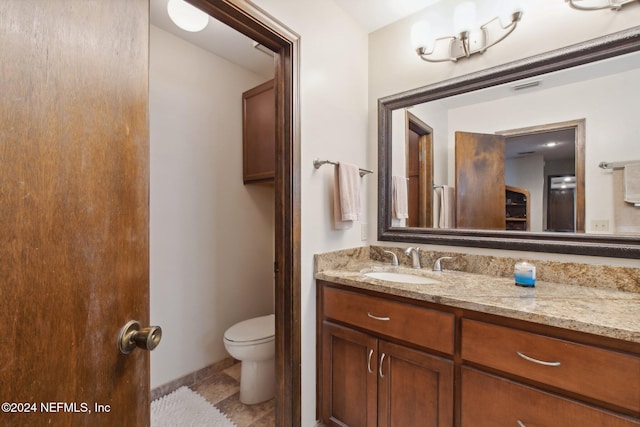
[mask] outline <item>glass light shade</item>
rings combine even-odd
[[[412,26],[411,31],[411,40],[413,49],[423,48],[428,52],[433,41],[431,32],[431,28],[430,24],[426,21],[419,21]]]
[[[461,3],[455,8],[454,13],[454,30],[455,34],[459,34],[466,31],[471,31],[476,24],[476,5],[471,1],[466,1]]]
[[[169,0],[167,4],[167,11],[170,18],[177,26],[186,31],[193,32],[201,31],[209,24],[209,16],[201,10],[182,0]]]

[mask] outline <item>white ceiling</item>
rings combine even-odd
[[[368,33],[372,32],[389,24],[412,14],[420,10],[444,0],[334,0],[336,4],[354,18]]]
[[[202,32],[190,33],[179,28],[172,22],[168,16],[166,7],[168,0],[150,0],[150,18],[151,24],[173,34],[178,37],[230,61],[244,68],[252,71],[267,78],[273,77],[275,68],[273,57],[255,49],[251,39],[213,18],[209,18],[209,24]]]
[[[274,71],[273,58],[255,49],[252,40],[215,19],[211,18],[208,26],[202,32],[192,33],[180,29],[170,20],[166,11],[167,0],[150,0],[150,16],[151,24],[206,50],[267,78],[272,78]],[[334,0],[338,6],[351,16],[368,33],[394,22],[441,0]]]

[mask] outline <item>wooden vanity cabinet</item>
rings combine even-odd
[[[321,286],[321,335],[319,369],[319,398],[320,420],[327,426],[373,427],[384,426],[449,427],[453,425],[453,362],[420,349],[411,347],[405,339],[419,331],[420,335],[429,336],[429,331],[437,331],[431,340],[421,339],[423,345],[440,348],[453,349],[454,315],[332,288]],[[421,324],[426,318],[429,323]],[[448,342],[443,342],[443,335]]]
[[[640,426],[638,418],[625,417],[623,413],[640,415],[640,357],[622,352],[600,348],[568,340],[476,320],[462,319],[461,336],[461,356],[463,365],[461,378],[461,426],[498,426],[502,425],[543,426],[592,426],[623,427]],[[615,413],[611,408],[617,408],[621,413]]]
[[[371,427],[376,426],[499,427],[503,426],[524,427],[640,427],[640,345],[632,343],[474,311],[430,304],[427,309],[421,302],[375,294],[318,281],[318,328],[320,332],[318,346],[318,416],[325,426]]]
[[[242,119],[243,123],[243,180],[245,184],[255,182],[273,182],[275,175],[275,156],[276,152],[275,139],[275,127],[276,121],[274,80],[270,80],[243,93],[242,97],[243,103]]]
[[[502,426],[527,427],[538,426],[561,427],[565,426],[596,427],[639,427],[638,421],[569,399],[549,393],[512,381],[467,367],[462,367],[461,425],[472,427],[497,427]]]

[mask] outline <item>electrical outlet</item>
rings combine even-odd
[[[605,232],[609,231],[609,220],[592,220],[591,223],[591,228],[593,232]]]
[[[365,223],[361,223],[361,239],[362,241],[366,241],[368,239],[368,235],[367,224]]]

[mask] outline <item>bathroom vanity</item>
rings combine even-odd
[[[531,289],[514,286],[513,279],[454,271],[435,272],[388,265],[368,259],[355,257],[331,266],[317,262],[318,394],[318,417],[326,426],[516,426],[640,426],[640,293],[540,281]],[[432,284],[417,284],[372,278],[363,274],[373,270],[404,272],[433,279]]]

